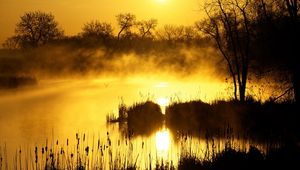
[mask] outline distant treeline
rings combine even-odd
[[[107,47],[114,46],[114,47],[118,44],[129,45],[125,42],[133,41],[134,42],[143,40],[143,42],[158,41],[166,41],[171,43],[180,42],[192,43],[194,41],[202,41],[203,36],[196,26],[170,25],[166,25],[158,29],[158,22],[156,19],[142,20],[137,20],[135,14],[127,13],[118,14],[116,17],[119,29],[118,30],[114,30],[113,26],[109,23],[96,20],[90,21],[83,25],[82,31],[75,36],[68,36],[64,34],[64,30],[60,27],[51,13],[46,13],[39,11],[28,12],[21,16],[20,21],[16,24],[15,35],[9,38],[4,42],[3,47],[10,49],[35,47],[51,43],[64,43],[68,42],[77,43],[81,45],[96,46],[101,44]]]
[[[38,11],[34,12],[28,12],[21,16],[20,21],[16,24],[15,35],[7,39],[0,51],[0,70],[2,75],[27,75],[39,77],[44,76],[80,76],[106,74],[132,74],[139,72],[168,71],[177,72],[183,75],[192,73],[199,64],[216,57],[210,57],[215,55],[211,47],[213,42],[208,37],[200,36],[200,32],[194,26],[183,26],[167,25],[161,29],[157,29],[157,20],[153,19],[146,21],[140,21],[136,20],[136,16],[130,13],[120,14],[116,16],[120,29],[116,34],[111,24],[99,21],[92,21],[85,24],[81,33],[75,36],[66,36],[55,20],[53,14]]]

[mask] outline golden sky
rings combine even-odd
[[[18,22],[19,18],[24,12],[37,10],[47,12],[51,12],[64,30],[67,35],[74,35],[80,32],[84,23],[93,20],[98,20],[111,23],[115,29],[117,29],[115,17],[118,13],[130,12],[136,15],[138,20],[145,19],[149,19],[153,18],[157,19],[160,26],[167,24],[175,24],[190,25],[201,18],[201,4],[203,0],[0,0],[0,43],[2,44],[7,37],[13,35],[14,33],[15,24]]]

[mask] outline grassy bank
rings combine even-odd
[[[143,135],[147,135],[163,126],[165,126],[175,133],[179,133],[199,136],[204,138],[208,135],[221,138],[230,135],[234,135],[240,138],[249,138],[254,141],[267,142],[272,141],[291,142],[299,141],[300,137],[300,127],[298,123],[300,121],[299,108],[294,102],[288,101],[277,103],[272,101],[260,102],[249,98],[244,103],[232,100],[227,101],[221,100],[215,101],[211,103],[206,103],[199,100],[184,102],[173,103],[166,107],[166,114],[163,115],[159,106],[153,102],[149,101],[138,103],[128,107],[123,103],[119,105],[119,116],[107,116],[107,121],[111,123],[112,122],[126,123],[122,131],[132,134]]]
[[[216,101],[212,103],[205,103],[201,101],[194,101],[179,103],[173,103],[166,108],[166,126],[175,131],[182,131],[194,133],[202,133],[203,134],[207,132],[215,134],[222,132],[230,127],[238,135],[251,137],[257,139],[275,138],[279,140],[285,139],[290,140],[293,138],[299,139],[300,135],[300,127],[298,123],[300,121],[300,117],[298,114],[299,108],[294,102],[284,102],[280,103],[270,102],[261,102],[252,100],[248,100],[243,103],[231,100],[233,101]]]
[[[122,124],[126,123],[126,127],[127,129],[125,130],[128,135],[134,134],[137,135],[149,135],[160,128],[162,128],[161,127],[163,123],[163,115],[161,109],[159,105],[151,101],[145,101],[147,102],[136,103],[131,106],[128,107],[124,104],[123,103],[119,105],[119,111],[118,116],[111,115],[107,115],[107,122],[110,123],[114,123],[118,122],[118,123]]]

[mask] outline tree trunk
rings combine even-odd
[[[237,93],[237,85],[235,75],[233,75],[232,78],[233,78],[234,90],[234,96],[235,100],[238,100]]]
[[[241,85],[239,88],[240,97],[240,101],[243,102],[245,101],[245,95],[246,89],[244,85]]]
[[[293,73],[293,77],[292,81],[294,90],[294,96],[297,104],[299,104],[300,100],[300,78],[299,73],[300,75],[299,71],[300,71],[299,69],[294,69]]]

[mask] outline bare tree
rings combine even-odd
[[[196,24],[197,28],[213,38],[214,38],[218,48],[221,53],[227,64],[233,81],[234,91],[234,96],[236,100],[244,101],[246,93],[246,87],[248,74],[250,55],[250,46],[251,36],[249,24],[250,18],[248,11],[249,4],[249,0],[244,0],[240,1],[236,0],[214,0],[206,4],[205,9],[207,16],[208,16],[208,20],[201,22]],[[239,98],[237,93],[239,92]]]
[[[299,17],[300,1],[298,0],[283,0],[285,1],[287,10],[289,14],[292,19],[297,20]]]
[[[289,37],[289,42],[286,42],[289,44],[291,53],[290,59],[291,58],[290,62],[290,66],[292,74],[292,82],[294,90],[295,99],[299,104],[300,100],[300,70],[298,62],[299,58],[299,45],[300,33],[299,29],[300,25],[299,16],[300,4],[300,0],[284,0],[286,5],[286,8],[288,12],[290,20],[290,31],[287,36]]]
[[[300,11],[300,0],[260,0],[254,4],[257,12],[256,27],[255,29],[257,33],[256,38],[256,44],[260,44],[255,48],[262,50],[261,58],[267,58],[264,60],[272,60],[272,63],[276,63],[276,66],[272,65],[274,70],[281,70],[282,74],[285,74],[286,80],[290,83],[292,87],[287,87],[288,91],[293,91],[296,102],[300,102],[300,68],[298,62],[299,57],[300,21],[299,15]]]
[[[153,33],[157,25],[157,20],[155,19],[152,19],[148,20],[140,21],[137,23],[138,29],[140,33],[141,38],[149,37],[152,38],[154,36]]]
[[[52,40],[58,39],[62,37],[63,35],[63,31],[58,27],[58,23],[54,20],[54,16],[50,13],[46,13],[38,11],[34,12],[28,12],[21,16],[20,20],[16,27],[15,32],[15,37],[17,37],[19,44],[21,47],[25,47],[29,46],[33,47],[44,44]]]
[[[159,39],[169,41],[169,42],[182,41],[184,40],[184,26],[169,25],[165,25],[162,29],[157,32],[157,35]]]
[[[123,14],[119,14],[116,16],[118,24],[120,28],[120,30],[118,34],[118,40],[119,40],[122,33],[125,32],[127,34],[131,34],[131,29],[136,23],[136,16],[133,14],[129,13],[125,13]]]
[[[185,26],[184,29],[184,41],[189,42],[198,38],[199,38],[200,35],[199,34],[195,26]]]
[[[16,49],[20,48],[19,43],[19,38],[20,37],[14,36],[7,38],[3,44],[1,45],[6,49]]]
[[[113,37],[113,30],[112,25],[104,22],[95,21],[91,21],[91,22],[86,23],[83,28],[83,32],[81,33],[83,37],[100,38],[103,40],[106,40],[112,37]]]

